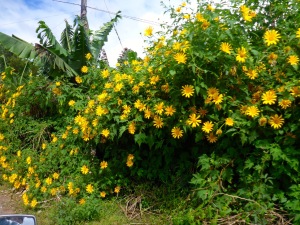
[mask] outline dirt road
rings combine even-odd
[[[0,214],[4,214],[19,213],[18,210],[19,207],[19,210],[22,203],[21,200],[21,195],[20,193],[16,193],[4,186],[0,186]]]

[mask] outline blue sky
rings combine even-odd
[[[66,18],[71,25],[75,15],[80,15],[80,6],[66,4],[49,0],[3,0],[0,7],[2,12],[0,14],[0,32],[10,35],[13,34],[31,43],[38,42],[35,31],[38,25],[39,20],[45,21],[58,39],[65,25],[64,21]],[[108,42],[104,46],[111,66],[113,66],[125,46],[137,52],[139,56],[143,56],[143,50],[145,46],[143,32],[150,24],[124,18],[122,18],[116,26],[122,45],[120,43],[115,31],[111,32],[108,38]],[[125,15],[158,22],[164,21],[168,19],[163,14],[165,10],[161,5],[160,0],[87,0],[88,6],[113,12],[122,11],[122,15]],[[100,28],[104,23],[109,21],[113,15],[88,8],[87,12],[90,29],[95,30]],[[180,0],[163,0],[166,5],[178,6],[185,1]],[[63,1],[80,4],[82,0],[61,0]],[[160,26],[153,26],[155,30],[159,30]],[[196,0],[191,0],[191,2],[196,2]]]
[[[24,0],[24,2],[29,8],[36,9],[34,8],[39,9],[44,6],[44,4],[42,0]]]

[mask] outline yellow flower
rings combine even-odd
[[[93,57],[92,56],[91,53],[87,53],[85,56],[86,59],[89,60]]]
[[[296,37],[299,38],[300,38],[300,29],[299,27],[296,33]]]
[[[128,160],[133,160],[134,159],[134,155],[132,154],[128,154],[127,159]]]
[[[232,54],[231,53],[232,48],[230,44],[226,42],[222,42],[220,48],[220,50],[228,54]]]
[[[132,167],[133,165],[134,164],[132,160],[127,160],[126,164],[128,167]]]
[[[114,192],[118,194],[120,191],[121,187],[120,186],[116,186],[114,189]]]
[[[89,171],[88,167],[85,165],[84,164],[81,168],[82,175],[83,174],[87,174]]]
[[[81,198],[79,201],[80,206],[81,205],[85,204],[85,202],[86,202],[84,198]]]
[[[88,73],[88,67],[87,66],[83,66],[81,69],[81,72],[84,73]]]
[[[107,192],[103,191],[101,192],[100,193],[100,197],[105,198],[106,194],[106,193]]]
[[[33,208],[35,208],[37,204],[38,203],[36,199],[34,198],[31,202],[30,206]]]
[[[268,104],[270,105],[275,104],[275,103],[277,99],[277,98],[276,94],[274,90],[272,90],[265,92],[262,96],[263,104]]]
[[[61,82],[58,81],[55,83],[57,87],[61,85]]]
[[[95,104],[95,100],[89,100],[88,102],[88,106],[89,108],[93,108]]]
[[[185,14],[183,17],[183,18],[188,20],[189,18],[190,20],[190,14]]]
[[[214,125],[213,124],[211,121],[208,121],[204,123],[202,127],[202,130],[206,133],[210,133],[212,130]]]
[[[216,10],[211,6],[213,5],[208,4],[207,6],[207,10],[212,11]]]
[[[209,97],[213,97],[217,95],[219,95],[219,90],[217,88],[211,87],[213,88],[208,88],[207,93]]]
[[[210,26],[210,22],[208,22],[205,18],[202,22],[202,25],[201,26],[203,30],[205,30]]]
[[[219,128],[216,132],[217,135],[221,135],[222,134],[222,130],[220,129]]]
[[[233,126],[234,124],[234,120],[231,118],[229,117],[225,119],[225,124],[228,126]]]
[[[245,61],[247,57],[247,52],[245,48],[243,47],[237,49],[237,53],[236,60],[239,62],[245,62]]]
[[[106,161],[102,161],[100,164],[101,169],[106,169],[108,167],[108,163]]]
[[[86,187],[86,191],[90,194],[94,192],[94,188],[92,184],[88,184]]]
[[[52,196],[55,196],[57,193],[58,189],[56,188],[52,188],[50,191]]]
[[[240,11],[243,13],[248,13],[250,9],[245,5],[243,5],[240,7]]]
[[[157,103],[154,107],[156,113],[160,115],[163,113],[164,109],[164,102],[159,102],[161,103]]]
[[[278,55],[273,52],[271,53],[270,53],[269,57],[268,55],[269,63],[273,61],[276,61],[278,57]]]
[[[131,122],[128,127],[128,130],[130,134],[134,134],[136,129],[135,122]]]
[[[159,76],[153,76],[151,77],[150,78],[150,84],[153,84],[154,85],[160,80]]]
[[[51,177],[47,177],[46,179],[46,183],[47,185],[51,185],[52,183],[52,178]]]
[[[288,63],[290,63],[290,65],[297,65],[299,61],[299,59],[296,55],[292,55],[288,57]]]
[[[192,126],[193,128],[199,126],[200,122],[201,124],[200,116],[197,116],[195,113],[190,115],[188,121],[187,119],[187,124]]]
[[[183,135],[183,131],[178,127],[173,127],[171,131],[173,138],[178,138],[178,139],[182,137]]]
[[[53,177],[56,181],[59,177],[59,174],[55,172],[53,175]]]
[[[78,128],[74,128],[72,132],[74,133],[72,134],[78,134],[79,132]]]
[[[34,168],[30,166],[29,168],[28,166],[28,172],[29,174],[33,174],[34,172]]]
[[[216,105],[220,105],[218,104],[222,103],[223,99],[223,94],[218,94],[220,95],[216,95],[213,97],[213,101]]]
[[[68,104],[68,105],[72,107],[73,106],[75,105],[75,101],[74,100],[70,100]]]
[[[204,22],[205,20],[202,14],[201,13],[197,13],[195,17],[196,17],[196,19],[200,22]]]
[[[96,115],[101,116],[106,114],[106,109],[101,106],[98,106],[96,109]]]
[[[267,122],[267,118],[265,117],[261,117],[258,122],[260,126],[265,126]]]
[[[270,117],[269,122],[269,123],[271,126],[272,127],[275,129],[277,129],[281,128],[284,122],[284,120],[281,115],[279,117],[276,113],[275,115]]]
[[[63,94],[62,93],[60,89],[55,87],[56,88],[52,88],[54,89],[52,90],[54,94],[59,95]]]
[[[186,55],[183,53],[176,53],[174,57],[175,61],[176,60],[178,64],[182,63],[185,64],[187,59]]]
[[[144,30],[144,35],[150,37],[148,36],[152,36],[153,32],[153,27],[149,26],[150,27],[146,28],[145,32]]]
[[[292,96],[293,95],[295,97],[299,97],[300,95],[300,91],[299,87],[296,86],[294,87],[290,90]]]
[[[109,71],[106,69],[101,72],[101,76],[104,78],[107,78],[109,75]]]
[[[169,107],[168,105],[165,109],[165,113],[167,116],[171,116],[176,112],[176,108],[175,110],[171,104]]]
[[[279,107],[280,105],[282,109],[286,109],[286,108],[290,107],[292,102],[291,101],[287,99],[287,100],[284,99],[279,102]]]
[[[75,79],[75,80],[78,84],[82,83],[82,78],[80,76],[76,76]]]
[[[31,163],[31,157],[29,157],[31,156],[27,157],[26,161],[29,166]]]
[[[193,96],[194,92],[194,87],[191,85],[184,85],[186,86],[182,86],[181,93],[182,91],[182,96],[189,98],[192,96]]]
[[[101,133],[104,137],[108,137],[110,133],[111,132],[107,129],[103,129]]]
[[[207,140],[211,143],[215,143],[217,141],[217,137],[212,133],[210,133],[210,134],[206,136]]]
[[[246,71],[246,75],[251,79],[253,80],[258,77],[258,74],[256,70],[254,70],[250,69]]]
[[[267,44],[267,46],[269,46],[273,44],[276,45],[280,38],[281,38],[279,33],[277,32],[279,31],[273,30],[269,30],[267,31],[266,31],[264,35],[264,39]]]
[[[151,117],[151,112],[148,108],[144,110],[144,116],[147,120],[148,119]]]
[[[162,118],[158,116],[156,116],[154,117],[153,126],[155,126],[157,128],[162,128],[164,124]]]
[[[260,111],[257,107],[258,106],[249,106],[248,108],[247,106],[246,115],[252,116],[250,117],[254,117],[258,116]]]

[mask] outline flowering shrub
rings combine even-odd
[[[144,31],[149,45],[143,60],[133,56],[119,62],[115,68],[110,67],[100,68],[89,62],[81,69],[82,75],[75,78],[75,83],[70,83],[63,75],[53,82],[44,77],[33,75],[22,80],[22,84],[15,82],[16,75],[9,68],[2,73],[1,94],[0,162],[2,169],[2,178],[12,184],[16,189],[23,188],[27,190],[23,196],[24,204],[35,208],[43,199],[67,194],[83,205],[90,199],[117,195],[132,177],[137,178],[168,181],[175,176],[190,180],[196,188],[193,193],[196,210],[188,212],[186,220],[190,223],[195,220],[209,220],[219,224],[218,219],[238,215],[238,219],[245,219],[250,222],[261,223],[276,217],[277,208],[288,211],[298,222],[300,218],[299,195],[299,109],[300,88],[298,74],[300,32],[299,23],[299,0],[280,3],[270,1],[262,5],[253,0],[244,5],[235,1],[227,7],[218,5],[214,6],[201,2],[196,9],[185,3],[176,8],[170,8],[170,16],[173,21],[172,25],[163,25],[164,31],[156,32],[151,26]],[[92,55],[87,55],[85,59],[90,60]]]

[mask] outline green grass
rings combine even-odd
[[[153,185],[143,184],[134,188],[134,192],[132,191],[127,193],[123,196],[110,198],[102,200],[96,199],[92,201],[88,201],[82,206],[77,204],[73,199],[66,197],[49,201],[39,205],[37,209],[31,209],[23,207],[21,196],[21,194],[12,193],[13,199],[13,204],[16,210],[16,213],[23,213],[32,214],[36,216],[39,225],[57,225],[61,224],[66,225],[70,224],[87,225],[94,225],[98,224],[105,225],[144,225],[149,224],[162,225],[172,224],[172,215],[176,214],[179,207],[185,204],[185,201],[178,196],[183,193],[175,192],[171,192],[164,187],[153,187]],[[0,190],[9,190],[7,185],[0,186]]]
[[[79,224],[94,225],[98,224],[105,225],[112,225],[135,224],[170,224],[170,222],[164,215],[160,214],[156,214],[152,212],[143,212],[141,218],[129,219],[125,214],[119,205],[119,201],[114,199],[109,199],[111,200],[106,200],[101,202],[101,204],[97,206],[98,208],[98,215],[94,215],[98,218],[94,221],[80,221],[74,222],[74,224]],[[27,213],[34,214],[37,218],[39,225],[51,225],[58,224],[56,219],[54,219],[55,215],[57,212],[57,204],[53,204],[53,205],[45,207],[44,209],[37,211],[27,210]],[[68,211],[69,207],[64,210]],[[59,209],[62,210],[64,209]]]

